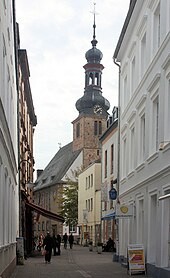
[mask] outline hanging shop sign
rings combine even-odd
[[[132,245],[128,245],[127,251],[128,259],[128,269],[130,276],[132,273],[145,272],[146,275],[145,261],[144,248],[142,244],[130,244]]]
[[[116,200],[117,198],[117,192],[115,188],[112,188],[109,192],[109,198],[112,200]]]
[[[116,207],[116,211],[115,218],[129,218],[133,217],[133,205],[123,205],[117,204]]]

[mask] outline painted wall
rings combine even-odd
[[[0,1],[0,16],[1,20],[0,25],[0,70],[1,74],[0,89],[0,263],[0,276],[4,273],[9,274],[15,266],[16,254],[16,239],[19,235],[18,199],[17,170],[17,98],[15,74],[14,44],[13,21],[12,15],[13,14],[11,1]]]
[[[170,44],[170,1],[162,1],[154,0],[152,1],[137,1],[136,5],[134,10],[121,46],[117,59],[121,63],[120,90],[120,110],[121,114],[120,123],[121,138],[120,147],[120,199],[121,203],[129,204],[133,204],[134,208],[134,215],[133,219],[125,220],[120,220],[120,256],[126,257],[127,247],[128,243],[144,243],[147,262],[157,268],[170,267],[169,243],[170,233],[169,200],[159,202],[159,197],[170,191],[170,127],[169,123],[170,117],[170,96],[169,92],[170,84],[170,58],[169,54]]]

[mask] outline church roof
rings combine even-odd
[[[62,180],[68,170],[81,152],[81,149],[73,152],[72,142],[63,147],[59,149],[59,150],[52,159],[35,182],[35,184],[34,191],[35,191],[54,185],[58,183],[63,183],[64,181]]]

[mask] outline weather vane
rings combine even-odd
[[[95,21],[95,16],[99,13],[96,13],[96,11],[95,7],[96,3],[94,2],[93,1],[94,6],[94,10],[90,13],[93,13],[94,17],[94,21],[93,28],[94,28],[93,39],[95,39],[96,38],[95,31],[96,26]]]

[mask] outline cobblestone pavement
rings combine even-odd
[[[51,264],[45,264],[43,256],[37,256],[28,258],[23,266],[17,265],[15,271],[10,278],[44,278],[51,278],[55,277],[60,278],[96,278],[125,278],[130,277],[127,273],[127,269],[116,262],[112,262],[113,255],[112,253],[102,252],[102,254],[98,254],[95,250],[91,252],[88,249],[88,247],[74,246],[72,250],[68,249],[66,250],[61,247],[61,256],[52,256]],[[151,277],[139,274],[134,274],[134,278]]]

